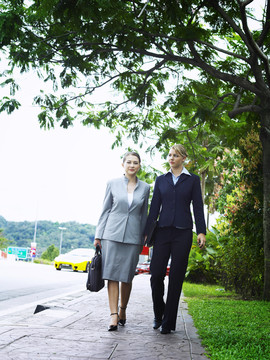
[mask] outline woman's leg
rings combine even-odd
[[[111,318],[110,325],[117,325],[118,323],[118,311],[119,291],[119,282],[110,280],[108,280],[108,293],[109,305],[111,314],[115,314],[110,316],[112,317]]]
[[[174,229],[171,238],[171,261],[169,277],[168,290],[165,309],[162,324],[162,328],[169,330],[175,330],[178,309],[182,286],[184,280],[187,267],[189,254],[192,243],[192,230],[186,229]]]
[[[153,249],[153,253],[150,266],[151,280],[150,278],[151,284],[152,293],[153,307],[155,320],[161,322],[163,316],[165,305],[164,298],[164,280],[166,273],[167,266],[170,255],[171,249],[170,240],[171,228],[160,228],[157,232]]]
[[[129,300],[132,287],[132,282],[129,283],[121,282],[120,291],[120,305],[119,316],[120,320],[124,320],[126,319],[126,315],[125,311]]]

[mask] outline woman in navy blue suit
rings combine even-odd
[[[168,157],[170,168],[169,172],[156,178],[153,196],[145,230],[146,236],[153,222],[158,219],[158,224],[150,267],[154,318],[153,328],[157,329],[161,326],[161,334],[169,334],[171,330],[175,330],[179,301],[188,261],[189,254],[191,247],[193,234],[192,230],[193,226],[193,222],[190,207],[192,202],[197,235],[197,242],[201,249],[205,246],[205,240],[206,228],[204,216],[203,204],[199,177],[189,172],[184,166],[184,162],[187,156],[185,148],[181,145],[174,145],[170,150]],[[164,300],[164,280],[169,258],[171,258],[169,281],[166,302]]]

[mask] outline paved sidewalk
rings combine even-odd
[[[61,298],[42,305],[50,308],[34,314],[35,307],[21,313],[14,313],[0,317],[0,360],[35,360],[39,359],[46,360],[95,360],[102,359],[137,360],[167,360],[171,359],[178,360],[206,360],[205,351],[202,346],[187,310],[187,306],[181,297],[180,311],[178,315],[176,331],[166,335],[160,334],[159,330],[152,330],[152,324],[153,318],[149,279],[149,275],[139,275],[134,278],[132,294],[127,311],[127,324],[123,327],[119,327],[117,332],[107,332],[109,320],[109,313],[106,287],[97,293],[91,293],[87,290]]]

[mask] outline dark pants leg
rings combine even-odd
[[[166,236],[169,230],[164,228],[157,229],[157,232],[155,238],[155,242],[152,255],[150,266],[151,279],[150,279],[152,291],[153,309],[155,318],[161,320],[163,317],[165,307],[164,296],[164,280],[166,273],[167,266],[170,255],[170,243],[166,240],[170,237]]]
[[[175,330],[176,320],[180,296],[188,262],[188,258],[192,242],[192,230],[186,228],[185,230],[170,227],[159,229],[156,236],[150,268],[151,274],[151,283],[153,304],[155,317],[159,319],[163,317],[162,326],[169,330]],[[167,264],[170,256],[171,256],[171,262],[167,298],[165,303],[163,298],[164,296],[164,280],[166,273]]]

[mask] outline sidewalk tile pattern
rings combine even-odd
[[[106,287],[97,293],[91,293],[86,290],[44,305],[49,306],[49,309],[33,314],[35,309],[31,309],[23,314],[11,314],[0,317],[0,360],[138,360],[204,360],[209,359],[206,355],[187,309],[187,305],[181,298],[176,331],[166,335],[160,334],[159,330],[152,330],[153,314],[149,279],[149,275],[138,275],[134,279],[131,297],[127,312],[127,321],[126,326],[118,328],[117,332],[108,332],[107,328],[109,321],[109,311]]]

